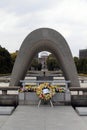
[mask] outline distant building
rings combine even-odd
[[[82,49],[84,50],[79,50],[79,58],[82,59],[87,58],[87,49]]]
[[[39,63],[43,64],[42,65],[42,70],[46,70],[47,69],[47,65],[46,61],[49,54],[47,52],[43,51],[40,55],[39,59]]]

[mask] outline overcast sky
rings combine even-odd
[[[38,28],[46,27],[54,29],[62,34],[68,43],[70,48],[73,55],[74,56],[78,56],[79,54],[79,49],[87,49],[87,0],[0,0],[0,44],[1,46],[6,48],[10,52],[14,52],[19,49],[25,37],[32,31]]]

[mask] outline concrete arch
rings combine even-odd
[[[60,33],[52,29],[46,28],[41,28],[36,30],[35,30],[28,35],[24,40],[21,46],[17,57],[13,68],[10,84],[10,86],[13,86],[20,85],[20,80],[23,80],[25,76],[27,70],[33,58],[37,52],[42,51],[49,51],[53,53],[55,55],[59,62],[62,70],[63,70],[64,74],[66,80],[70,80],[71,81],[70,86],[77,87],[81,86],[79,85],[79,81],[78,80],[76,68],[73,60],[71,52],[68,45],[66,41]]]

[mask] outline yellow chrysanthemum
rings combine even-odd
[[[49,83],[44,83],[42,84],[41,84],[37,87],[36,92],[36,93],[39,97],[40,98],[44,100],[48,100],[52,98],[52,97],[55,93],[55,87],[50,85]]]

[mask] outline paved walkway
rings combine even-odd
[[[0,130],[87,130],[87,117],[85,117],[85,118],[78,115],[71,106],[57,106],[52,108],[47,106],[40,106],[40,108],[39,108],[36,106],[18,106],[11,116],[0,116],[0,122],[1,122],[0,126]]]

